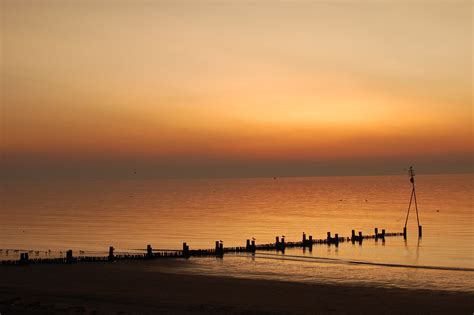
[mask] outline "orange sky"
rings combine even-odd
[[[152,161],[165,168],[170,160],[199,168],[201,162],[217,161],[227,167],[240,160],[234,173],[226,171],[222,175],[238,175],[242,166],[254,170],[267,161],[276,167],[271,171],[278,173],[280,161],[286,175],[299,174],[298,165],[332,161],[358,168],[354,161],[388,163],[381,172],[392,172],[414,162],[426,166],[426,171],[452,171],[448,165],[458,164],[456,171],[470,171],[472,151],[472,4],[468,1],[438,2],[385,1],[339,2],[274,2],[268,1],[221,3],[172,1],[149,3],[131,1],[46,1],[2,1],[1,32],[1,143],[2,157],[9,170],[35,168],[32,164],[49,165],[58,160],[84,170],[92,160],[97,168],[108,167],[104,161],[124,160],[124,167],[136,168],[141,163],[154,167]],[[308,175],[318,175],[318,168],[313,168]],[[257,171],[244,176],[267,175]]]

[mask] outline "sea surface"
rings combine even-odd
[[[372,235],[375,227],[391,232],[401,232],[404,225],[411,193],[411,185],[407,176],[370,176],[364,177],[326,177],[233,179],[86,181],[10,181],[1,183],[0,226],[0,259],[17,259],[21,251],[32,251],[31,256],[61,256],[67,249],[88,254],[106,254],[108,247],[113,245],[117,252],[143,252],[148,243],[156,249],[180,249],[184,241],[192,248],[213,248],[215,240],[222,240],[225,246],[244,246],[246,239],[255,238],[257,244],[274,242],[276,236],[285,236],[287,241],[300,241],[303,231],[315,239],[325,238],[328,231],[349,237],[352,229]],[[340,243],[339,247],[324,245],[314,245],[312,250],[288,249],[283,253],[259,251],[254,255],[249,254],[227,255],[223,258],[195,258],[177,261],[168,271],[287,281],[337,283],[389,287],[417,288],[474,292],[474,265],[473,175],[416,175],[416,184],[420,223],[423,227],[423,237],[418,239],[416,212],[413,207],[408,222],[408,238],[406,242],[402,237],[389,237],[386,241],[364,240],[363,244]]]

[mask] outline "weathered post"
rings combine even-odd
[[[20,264],[28,264],[29,260],[29,254],[27,253],[20,253]]]
[[[72,250],[68,250],[66,253],[66,262],[68,263],[72,263],[73,261],[73,254]]]
[[[185,241],[183,244],[183,256],[184,258],[188,258],[190,257],[189,248],[189,247]]]
[[[112,246],[109,247],[109,252],[108,261],[113,261],[115,260],[114,251],[114,247]]]
[[[216,255],[220,257],[223,257],[224,253],[223,242],[221,241],[216,241]]]

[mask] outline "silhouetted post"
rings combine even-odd
[[[382,237],[384,240],[385,236],[385,229],[382,229]]]
[[[359,243],[362,244],[363,238],[362,232],[360,230],[359,232]]]
[[[110,261],[114,261],[115,259],[114,252],[114,248],[115,247],[111,246],[109,248],[109,253],[108,260]]]
[[[151,245],[147,245],[147,256],[148,258],[152,258],[153,256],[153,252],[152,247]]]
[[[303,245],[307,244],[306,243],[306,235],[303,231],[302,240]]]
[[[407,238],[407,230],[406,225],[403,230],[403,234],[405,241]]]
[[[312,245],[313,243],[313,239],[311,234],[309,237],[309,244]]]
[[[351,240],[352,244],[354,244],[356,239],[355,238],[355,232],[354,228],[351,232]]]
[[[183,257],[188,258],[190,257],[189,248],[189,247],[185,241],[183,244]]]
[[[27,253],[20,253],[20,263],[23,264],[28,264],[29,260],[29,254]]]
[[[327,243],[330,244],[331,240],[331,232],[327,232]]]
[[[66,253],[66,262],[71,263],[73,262],[73,254],[72,250],[68,250]]]
[[[223,243],[222,241],[216,241],[216,255],[220,257],[223,257],[224,254]]]
[[[335,235],[335,245],[338,246],[339,242],[339,238],[337,232]]]
[[[285,248],[285,239],[283,236],[281,240],[282,248]]]
[[[252,240],[251,246],[252,250],[252,252],[255,252],[256,250],[255,240]]]
[[[276,236],[276,247],[279,248],[280,244],[280,240],[278,236]]]
[[[420,224],[418,227],[419,238],[423,237],[422,236],[422,227]]]
[[[250,245],[250,241],[248,238],[246,241],[246,251],[249,252],[251,250]]]

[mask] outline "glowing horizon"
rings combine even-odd
[[[133,160],[136,166],[153,160],[164,169],[169,161],[200,165],[216,160],[227,166],[237,161],[253,170],[265,162],[285,164],[284,174],[299,173],[297,161],[317,164],[333,160],[340,165],[353,165],[354,161],[388,161],[388,169],[413,162],[427,163],[440,160],[426,169],[439,168],[462,161],[459,171],[471,172],[472,142],[472,4],[468,2],[423,4],[414,2],[396,3],[270,3],[265,1],[252,3],[157,2],[153,4],[125,2],[114,4],[106,1],[46,3],[3,1],[2,6],[2,49],[1,78],[2,100],[2,157],[9,170],[26,166],[15,160],[35,161],[41,164],[82,161],[81,167],[92,161],[106,167],[109,160]]]

